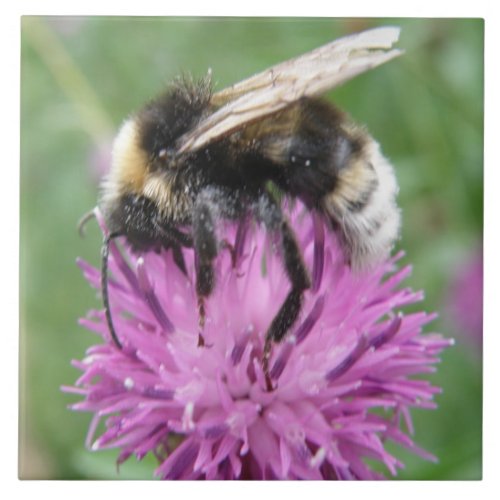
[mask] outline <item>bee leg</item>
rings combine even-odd
[[[111,233],[105,237],[103,244],[101,256],[101,289],[106,321],[110,335],[117,348],[122,349],[122,344],[117,336],[112,317],[109,299],[108,280],[108,265],[110,246],[112,240],[121,235],[120,233]]]
[[[199,321],[200,331],[198,344],[201,346],[205,344],[202,333],[205,322],[205,308],[204,299],[212,293],[215,285],[215,275],[213,265],[213,261],[217,254],[217,241],[215,233],[216,210],[216,205],[209,192],[202,192],[198,198],[194,208],[192,230],[193,228],[193,245],[195,250],[196,288],[198,299]]]
[[[230,254],[231,258],[232,268],[235,269],[243,255],[244,245],[249,223],[249,219],[247,215],[248,214],[244,214],[239,221],[235,238],[234,245],[226,239],[223,239],[220,243],[221,248],[228,250]],[[239,276],[241,274],[236,274]]]
[[[198,343],[198,347],[204,347],[205,345],[205,340],[202,333],[204,328],[205,322],[205,308],[204,297],[198,295],[198,308],[199,326]]]
[[[173,227],[162,225],[158,222],[155,227],[158,232],[161,236],[163,247],[167,250],[172,248],[173,258],[174,262],[183,274],[187,276],[187,269],[183,255],[182,248],[193,248],[193,242],[191,236],[186,234],[179,230]]]
[[[95,218],[95,214],[94,209],[93,209],[83,215],[79,221],[77,226],[80,237],[84,237],[85,235],[84,229],[90,219]]]
[[[281,250],[283,256],[285,271],[290,281],[292,287],[279,310],[272,321],[266,334],[262,363],[267,382],[268,388],[272,387],[269,376],[269,361],[271,353],[272,343],[280,343],[297,319],[302,306],[304,291],[311,287],[311,281],[293,231],[284,217],[279,207],[268,194],[261,200],[259,214],[269,230],[279,233]]]
[[[174,262],[180,271],[186,276],[187,276],[187,269],[183,253],[182,252],[181,246],[178,244],[174,244],[171,246],[172,250],[173,258]]]
[[[235,269],[237,265],[238,261],[238,256],[236,246],[232,244],[232,243],[225,239],[220,242],[221,249],[229,250],[227,251],[229,252],[231,259],[231,264],[233,269]]]

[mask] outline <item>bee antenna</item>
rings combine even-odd
[[[77,226],[79,235],[83,238],[85,235],[85,230],[84,230],[86,225],[90,219],[95,217],[95,213],[93,209],[83,215],[80,219]]]
[[[109,251],[111,240],[119,236],[119,233],[111,233],[105,237],[103,244],[102,251],[101,276],[101,288],[104,308],[107,323],[111,337],[118,348],[122,350],[122,345],[117,336],[113,323],[109,301],[108,284],[108,265]]]

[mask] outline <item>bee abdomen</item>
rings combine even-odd
[[[399,233],[400,223],[400,211],[396,203],[398,188],[392,167],[382,155],[376,142],[372,140],[365,145],[363,153],[340,173],[335,189],[322,199],[323,209],[331,219],[338,233],[343,246],[346,259],[356,271],[369,268],[388,256]]]

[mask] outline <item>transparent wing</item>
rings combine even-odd
[[[213,95],[211,102],[220,108],[201,122],[196,127],[181,138],[178,153],[185,153],[194,151],[213,141],[237,130],[251,122],[276,112],[303,97],[320,95],[331,89],[340,85],[361,73],[380,65],[401,54],[401,50],[390,48],[399,38],[400,29],[396,27],[380,27],[338,39],[303,55],[283,62],[221,91]]]

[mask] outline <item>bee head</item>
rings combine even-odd
[[[210,82],[208,78],[195,82],[187,77],[175,81],[168,91],[146,104],[141,110],[124,122],[114,142],[111,173],[104,185],[104,197],[109,198],[124,192],[142,193],[149,177],[178,169],[182,160],[177,151],[177,140],[199,122],[209,104],[211,95]]]
[[[139,132],[139,145],[145,152],[148,157],[152,170],[174,168],[178,164],[177,143],[179,138],[197,124],[209,104],[211,93],[209,87],[210,83],[206,79],[196,82],[188,78],[184,78],[175,81],[171,88],[165,93],[149,103],[138,113],[136,118]]]

